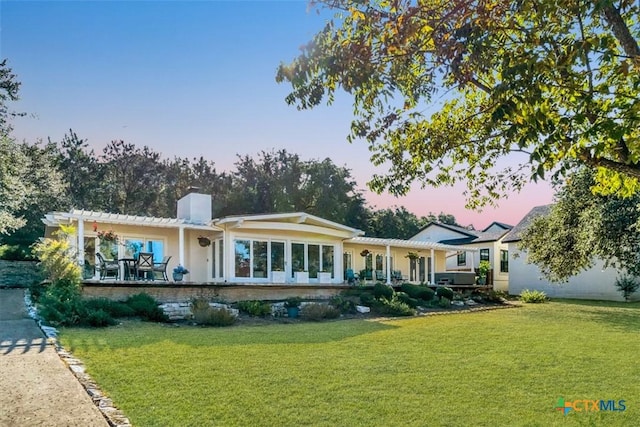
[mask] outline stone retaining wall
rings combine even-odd
[[[16,261],[0,260],[0,286],[15,287],[27,287],[42,280],[36,261]]]

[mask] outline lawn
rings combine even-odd
[[[62,329],[61,342],[86,364],[88,372],[136,426],[277,425],[351,426],[500,425],[640,425],[640,304],[564,301],[496,311],[420,317],[398,320],[360,320],[214,328],[149,324],[131,321],[109,329]],[[559,396],[567,400],[625,400],[626,411],[571,412],[566,416],[554,409]]]

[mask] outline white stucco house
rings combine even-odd
[[[347,271],[364,272],[367,279],[389,283],[398,280],[420,283],[435,283],[435,274],[446,270],[446,254],[455,250],[475,251],[474,247],[463,247],[428,241],[372,238],[364,236],[362,231],[303,212],[250,215],[237,215],[220,218],[211,218],[211,195],[190,193],[178,201],[177,218],[159,218],[80,210],[48,213],[43,219],[46,228],[44,237],[50,237],[62,224],[75,226],[75,234],[68,239],[77,250],[78,262],[83,265],[86,280],[100,280],[98,254],[114,263],[123,262],[115,279],[123,280],[127,262],[143,252],[153,253],[153,262],[158,263],[170,256],[167,269],[170,273],[179,264],[190,271],[185,280],[195,283],[272,284],[276,283],[295,284],[341,284],[345,282]],[[114,242],[99,238],[100,234],[108,231],[118,236]],[[406,257],[411,252],[421,252],[421,262],[416,262]]]
[[[503,242],[508,245],[508,249],[511,256],[510,263],[510,270],[509,293],[513,295],[519,295],[524,289],[544,291],[550,298],[568,298],[601,300],[624,301],[622,295],[613,284],[620,273],[614,268],[605,268],[603,261],[597,261],[593,267],[575,276],[571,277],[567,283],[553,283],[547,280],[536,265],[528,262],[527,251],[519,248],[522,233],[536,217],[548,214],[552,205],[545,205],[533,208],[504,238]]]
[[[508,247],[503,241],[505,235],[512,229],[511,225],[498,222],[494,222],[481,231],[436,222],[431,222],[408,240],[414,241],[435,242],[456,247],[455,251],[449,253],[446,260],[446,271],[466,271],[473,272],[479,265],[480,261],[487,261],[491,263],[494,289],[507,291],[509,284],[509,256]]]

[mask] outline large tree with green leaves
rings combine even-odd
[[[582,271],[592,267],[597,259],[603,260],[608,265],[620,268],[635,276],[640,276],[640,212],[638,208],[640,204],[640,193],[624,199],[615,195],[606,195],[594,194],[591,189],[595,182],[595,174],[591,169],[584,168],[568,178],[566,183],[556,195],[557,202],[550,208],[550,214],[536,217],[522,235],[520,247],[527,250],[528,261],[538,265],[544,275],[552,281],[561,282]]]
[[[415,180],[425,185],[447,185],[465,179],[471,207],[488,203],[534,178],[543,177],[551,171],[562,174],[580,164],[599,170],[595,181],[603,192],[627,195],[637,189],[640,170],[640,3],[634,0],[553,0],[531,1],[503,0],[329,0],[320,3],[340,11],[291,63],[279,66],[276,80],[289,82],[293,88],[286,100],[304,110],[332,100],[340,88],[352,95],[355,115],[349,139],[365,138],[370,145],[374,165],[390,163],[389,173],[375,176],[369,185],[375,190],[404,195]],[[516,165],[495,169],[501,158],[514,153],[522,155]]]

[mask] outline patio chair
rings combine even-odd
[[[154,270],[153,253],[139,252],[136,267],[136,279],[139,279],[142,274],[146,280],[150,278],[154,281]]]
[[[383,270],[376,270],[375,273],[376,281],[382,281],[380,282],[386,281],[385,274],[384,276]]]
[[[105,279],[113,273],[113,278],[117,280],[119,277],[120,268],[118,262],[113,260],[106,260],[101,253],[96,253],[96,257],[98,258],[100,275],[100,281]]]
[[[162,262],[156,263],[153,264],[153,270],[154,276],[156,272],[162,274],[163,280],[168,281],[167,268],[168,263],[171,258],[171,256],[164,256]]]
[[[354,272],[353,269],[347,269],[345,272],[345,277],[348,284],[353,284],[357,281],[358,277],[357,276]]]

